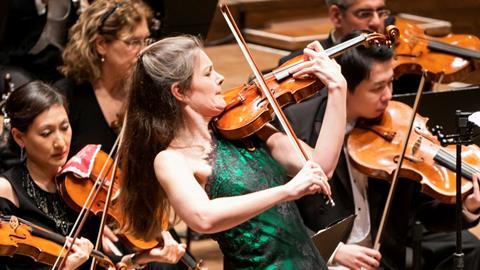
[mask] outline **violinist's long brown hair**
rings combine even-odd
[[[196,56],[201,46],[198,40],[190,35],[163,39],[149,46],[141,53],[131,77],[127,107],[127,116],[125,133],[120,151],[123,173],[123,183],[120,198],[120,204],[126,220],[124,229],[135,236],[148,240],[157,237],[161,229],[163,214],[168,213],[169,207],[167,198],[155,175],[153,164],[156,155],[168,147],[182,122],[182,116],[179,101],[171,94],[171,86],[176,82],[182,90],[188,89],[191,84]]]

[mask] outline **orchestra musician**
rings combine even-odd
[[[121,0],[96,0],[84,10],[70,31],[70,37],[63,54],[63,65],[60,69],[67,78],[57,81],[54,85],[66,96],[69,106],[69,117],[73,134],[69,157],[73,156],[87,144],[100,144],[103,151],[109,153],[112,149],[120,131],[127,95],[125,83],[136,61],[139,52],[149,41],[152,11],[146,3],[140,0],[127,1]],[[146,269],[185,269],[184,263],[180,263],[175,266],[169,265],[149,264]],[[108,233],[109,237],[122,252],[127,253],[126,249],[115,235]],[[171,232],[177,241],[180,241],[175,232],[172,228]]]
[[[67,77],[53,84],[67,97],[70,109],[69,116],[73,133],[70,157],[74,155],[87,144],[102,144],[102,150],[108,153],[111,149],[116,139],[121,126],[124,105],[127,95],[125,88],[125,82],[137,58],[137,54],[145,45],[150,34],[148,26],[152,12],[146,4],[139,0],[128,1],[118,0],[96,0],[86,8],[70,31],[70,38],[63,53],[63,65],[60,70]]]
[[[334,221],[352,214],[356,214],[354,224],[348,236],[338,247],[331,259],[329,266],[333,269],[375,269],[380,265],[387,269],[405,269],[405,246],[410,244],[406,237],[411,230],[413,219],[420,220],[425,228],[421,248],[423,263],[420,269],[452,269],[455,246],[455,205],[444,205],[420,193],[413,180],[401,179],[395,192],[392,210],[389,216],[381,245],[380,253],[371,247],[378,228],[390,184],[383,180],[369,179],[351,166],[345,146],[331,181],[332,195],[336,203],[335,207],[324,204],[317,194],[298,199],[297,204],[305,224],[313,231],[318,231]],[[392,96],[393,67],[392,62],[394,52],[392,48],[382,45],[368,48],[360,46],[336,58],[347,81],[348,88],[347,99],[347,130],[344,141],[359,119],[372,119],[378,117],[385,111]],[[302,103],[289,106],[284,110],[299,138],[312,145],[316,140],[324,122],[325,105],[329,98],[325,93],[321,92],[315,97]],[[475,175],[473,183],[474,191],[463,200],[464,224],[466,228],[478,224],[480,206],[479,175]],[[480,241],[465,229],[462,236],[465,255],[465,269],[478,269],[480,265]],[[358,32],[345,36],[345,40],[354,37]]]
[[[320,41],[320,42],[325,49],[331,47],[336,44],[348,34],[355,30],[367,30],[379,33],[384,33],[385,27],[394,23],[394,19],[390,15],[390,10],[386,7],[385,0],[325,0],[328,11],[329,18],[334,27],[330,32],[327,38]],[[286,56],[281,58],[279,62],[280,65],[286,61],[296,56],[303,54],[303,50],[297,50]]]
[[[284,134],[270,126],[259,138],[254,137],[247,143],[227,141],[210,128],[210,121],[224,110],[226,105],[221,92],[221,85],[224,79],[215,69],[196,38],[189,35],[162,39],[144,49],[133,72],[127,109],[126,129],[120,153],[124,178],[120,200],[126,220],[126,231],[140,238],[150,239],[161,225],[162,215],[172,206],[176,214],[192,229],[201,233],[213,234],[213,238],[218,241],[223,254],[225,269],[256,269],[267,268],[290,269],[326,269],[326,265],[307,234],[293,200],[307,194],[318,193],[331,194],[325,175],[331,175],[339,155],[345,124],[345,102],[346,86],[338,66],[324,54],[318,42],[310,44],[306,52],[308,60],[294,71],[296,76],[308,73],[321,79],[328,87],[329,100],[326,111],[326,123],[314,149],[305,145],[313,159],[304,165],[295,156],[290,154],[293,150]]]
[[[66,102],[63,96],[47,84],[38,81],[34,81],[15,90],[6,101],[5,110],[10,121],[12,138],[21,150],[23,162],[4,173],[0,177],[0,212],[4,215],[14,215],[40,226],[62,235],[68,235],[75,221],[77,213],[70,209],[57,191],[55,179],[60,167],[65,164],[69,150],[72,131],[68,120]],[[181,257],[185,251],[185,246],[177,243],[167,234],[164,238],[166,244],[164,249],[159,247],[135,256],[127,255],[122,258],[130,269],[136,264],[144,264],[151,261],[171,263],[176,263]],[[88,258],[93,247],[89,239],[95,239],[99,224],[93,220],[88,220],[81,233],[85,238],[76,239],[73,251],[67,258],[64,269],[76,269],[81,266],[87,270],[90,264],[83,264]],[[49,269],[52,267],[38,263],[31,259],[18,255],[11,257],[0,257],[0,269]]]
[[[328,15],[331,23],[333,24],[333,28],[326,39],[320,41],[324,48],[329,48],[336,44],[348,34],[355,30],[366,30],[379,33],[383,33],[386,26],[394,24],[395,20],[394,16],[391,16],[391,11],[387,8],[385,0],[324,0],[328,10]],[[393,82],[393,89],[395,94],[407,93],[417,89],[421,77],[414,74],[404,74]],[[279,59],[279,66],[293,57],[303,54],[303,50],[297,50]],[[426,82],[425,88],[428,89],[432,88],[431,82]]]

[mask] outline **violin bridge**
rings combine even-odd
[[[415,142],[412,148],[412,155],[415,155],[419,148],[420,148],[422,141],[422,137],[418,137],[418,138]]]

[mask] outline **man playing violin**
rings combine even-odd
[[[353,168],[346,158],[347,154],[345,147],[330,183],[336,206],[326,205],[321,197],[314,195],[305,197],[297,201],[304,222],[312,231],[318,231],[334,221],[352,214],[356,214],[356,218],[348,236],[339,245],[329,261],[331,267],[347,267],[353,269],[374,269],[380,266],[390,269],[405,269],[405,247],[409,244],[406,235],[412,229],[411,225],[413,218],[420,220],[426,229],[422,239],[423,269],[453,269],[452,255],[455,249],[455,234],[451,232],[432,233],[436,231],[455,230],[455,205],[446,205],[420,194],[415,182],[402,178],[397,187],[379,252],[372,248],[372,243],[376,234],[390,184],[386,181],[369,179]],[[386,46],[376,46],[369,48],[361,46],[339,56],[337,60],[347,81],[347,133],[353,129],[358,119],[370,119],[379,117],[386,109],[392,96],[393,68],[392,64],[393,50]],[[298,137],[308,143],[315,142],[322,124],[327,97],[325,91],[307,101],[287,107],[285,111]],[[473,184],[473,193],[467,196],[463,202],[464,223],[465,227],[471,227],[478,223],[480,204],[480,194],[477,175]],[[464,229],[463,242],[465,257],[465,269],[479,269],[480,245],[475,236]]]

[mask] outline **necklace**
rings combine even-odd
[[[42,190],[34,181],[30,175],[27,168],[25,162],[23,165],[22,181],[22,185],[26,192],[26,193],[36,207],[55,224],[56,229],[64,235],[68,235],[70,227],[74,224],[68,218],[68,209],[66,205],[63,200],[58,193],[52,193]]]

